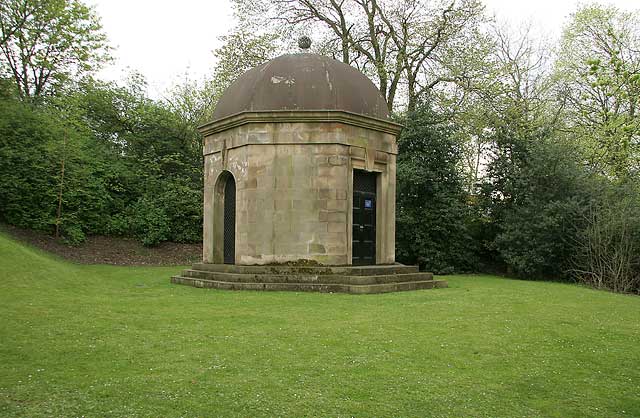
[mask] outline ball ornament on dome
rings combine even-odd
[[[298,44],[299,48],[305,50],[309,49],[312,43],[312,40],[307,36],[301,36],[298,40]]]

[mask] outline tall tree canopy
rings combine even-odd
[[[556,72],[560,82],[560,92],[567,108],[566,120],[572,133],[585,146],[587,161],[593,171],[621,178],[640,173],[640,17],[638,13],[624,12],[615,8],[593,5],[580,8],[574,15],[564,31]]]
[[[476,0],[452,0],[447,2],[424,0],[256,0],[234,0],[238,16],[242,17],[242,26],[248,25],[258,31],[271,31],[285,38],[301,33],[314,33],[317,50],[358,68],[374,80],[391,110],[399,103],[406,105],[412,110],[419,99],[430,93],[433,88],[445,82],[463,83],[471,78],[469,73],[479,68],[472,65],[469,56],[458,55],[459,49],[481,43],[482,34],[476,29],[484,19],[482,3]],[[467,65],[455,65],[455,59],[464,59]]]
[[[4,0],[0,14],[0,37],[3,41],[0,45],[1,54],[0,69],[3,75],[12,79],[20,96],[24,98],[37,97],[53,91],[60,87],[66,80],[78,78],[84,74],[98,68],[101,63],[108,59],[108,45],[98,17],[90,7],[76,0]]]
[[[30,1],[8,1],[0,3],[0,45],[4,45],[15,33],[22,29],[27,22],[29,18],[33,15],[35,11],[42,7],[42,3],[35,0]]]

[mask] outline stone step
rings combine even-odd
[[[348,276],[340,274],[319,274],[314,275],[310,274],[251,274],[227,273],[198,270],[185,270],[181,273],[183,277],[190,277],[198,279],[213,280],[228,282],[261,283],[313,283],[336,284],[353,284],[358,285],[421,281],[434,279],[432,273],[419,273],[395,274],[368,276]]]
[[[195,263],[192,268],[193,270],[243,274],[287,274],[322,275],[339,274],[353,276],[362,276],[417,273],[419,272],[418,266],[408,266],[400,264],[365,266],[312,266],[270,265],[243,265],[221,264]]]
[[[298,283],[290,283],[228,282],[216,280],[211,280],[180,276],[172,276],[171,283],[187,285],[202,288],[211,288],[229,290],[285,291],[302,291],[330,293],[342,293],[365,294],[382,293],[447,287],[447,282],[440,280],[428,280],[397,282],[378,284],[354,285],[356,284]]]
[[[433,273],[412,273],[365,276],[349,276],[341,274],[326,274],[322,275],[302,274],[264,274],[230,273],[188,269],[182,272],[183,277],[229,282],[260,283],[292,283],[341,284],[360,285],[420,281],[433,279]]]

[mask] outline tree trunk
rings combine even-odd
[[[60,229],[62,210],[62,202],[64,183],[65,167],[66,153],[67,137],[67,133],[66,128],[64,132],[63,143],[63,149],[60,167],[60,178],[58,194],[57,211],[56,216],[55,237],[59,239],[60,233]]]

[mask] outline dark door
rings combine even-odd
[[[372,265],[376,264],[376,184],[377,174],[354,169],[353,186],[353,214],[352,251],[352,264],[357,265]]]
[[[224,189],[224,232],[223,236],[224,244],[224,264],[235,264],[235,222],[236,213],[236,186],[233,176],[229,175],[226,181]]]

